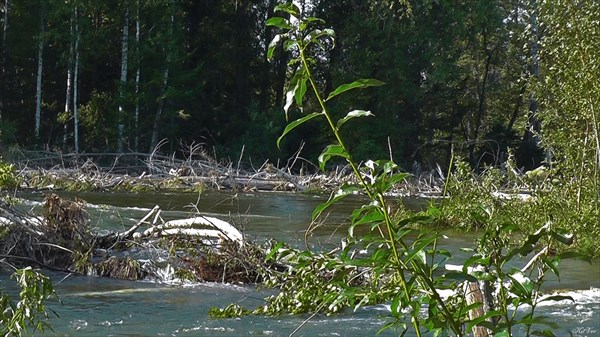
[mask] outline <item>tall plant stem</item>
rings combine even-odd
[[[394,255],[395,262],[401,269],[397,272],[407,300],[410,303],[410,297],[406,280],[403,271],[404,264],[400,258],[393,234],[392,222],[387,209],[384,198],[380,193],[376,195],[364,179],[350,155],[348,155],[347,161],[351,168],[354,174],[357,178],[370,199],[375,200],[379,199],[381,203],[380,207],[384,215],[385,223],[389,238],[386,238],[380,228],[380,233],[384,239],[388,239]],[[313,92],[318,100],[319,104],[332,132],[335,137],[338,144],[345,153],[349,153],[346,146],[339,133],[327,108],[323,99],[320,94],[311,74],[309,66],[304,53],[304,48],[299,48],[300,56]],[[422,337],[420,330],[419,324],[417,319],[411,319],[413,326],[418,337]]]
[[[404,271],[409,269],[399,255],[397,243],[399,243],[401,247],[404,251],[408,251],[408,247],[402,240],[396,241],[394,237],[394,225],[388,210],[386,201],[384,195],[374,192],[372,188],[366,183],[356,164],[353,160],[326,106],[325,102],[321,96],[311,74],[309,65],[304,52],[304,48],[299,48],[300,56],[303,65],[312,90],[315,95],[330,128],[338,144],[348,156],[347,161],[351,168],[370,200],[379,201],[379,206],[384,218],[386,234],[379,228],[380,235],[388,242],[393,253],[394,262],[398,269],[396,274],[400,281],[407,303],[411,300],[407,282],[404,273]],[[453,318],[452,314],[435,288],[429,277],[418,263],[413,260],[410,262],[412,269],[419,277],[421,283],[432,293],[435,300],[439,303],[444,315],[451,323],[452,330],[459,336],[463,336],[459,325]],[[418,337],[422,337],[418,320],[411,319],[413,326]]]

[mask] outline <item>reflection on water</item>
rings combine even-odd
[[[212,306],[222,307],[230,303],[237,303],[252,308],[261,305],[265,294],[255,288],[216,284],[201,284],[182,286],[173,286],[144,282],[133,282],[81,276],[64,278],[64,274],[50,274],[63,304],[51,303],[51,308],[61,315],[51,321],[57,336],[289,336],[307,317],[290,316],[282,317],[247,317],[240,319],[215,320],[208,317],[208,309]],[[168,193],[77,193],[77,197],[87,200],[93,226],[100,231],[127,229],[155,205],[159,205],[163,211],[162,216],[165,220],[186,217],[197,209],[202,213],[232,221],[245,229],[246,233],[256,239],[273,238],[304,247],[305,232],[312,210],[325,197],[279,193],[241,193],[207,192],[202,194]],[[580,261],[562,261],[560,282],[555,276],[548,284],[548,292],[559,290],[575,297],[576,303],[564,301],[540,307],[541,312],[559,323],[561,329],[556,336],[569,335],[567,331],[573,331],[575,337],[598,337],[600,333],[600,259],[591,264]],[[379,305],[331,317],[314,317],[294,336],[375,336],[386,321],[388,306]],[[362,201],[359,197],[347,199],[332,209],[326,222],[310,235],[310,243],[319,246],[335,245],[345,233],[345,227],[339,225]],[[476,232],[447,231],[439,245],[455,253],[454,264],[465,258],[459,248],[472,246],[477,236]],[[26,204],[28,208],[38,208],[43,194],[24,194],[25,198],[36,201]],[[0,274],[1,286],[14,293],[15,289],[6,274]],[[394,331],[385,331],[380,336],[395,336]],[[412,207],[418,207],[423,201],[410,201]],[[61,193],[70,197],[75,194]]]

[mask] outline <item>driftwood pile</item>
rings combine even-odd
[[[100,235],[92,233],[89,226],[89,218],[84,209],[84,202],[80,200],[64,200],[51,193],[44,200],[44,216],[38,217],[20,211],[0,199],[0,267],[8,265],[15,267],[33,265],[66,272],[134,280],[150,278],[166,281],[181,279],[193,281],[209,281],[247,283],[260,282],[258,268],[270,268],[264,264],[265,249],[246,241],[244,235],[232,225],[220,219],[200,215],[192,218],[164,222],[160,215],[161,211],[157,205],[142,219],[127,231]]]
[[[32,152],[22,151],[11,160],[22,180],[22,187],[46,190],[91,190],[96,191],[119,190],[131,191],[188,190],[218,189],[250,191],[277,191],[326,192],[334,190],[346,182],[357,182],[348,167],[338,166],[325,173],[320,172],[311,164],[299,168],[295,159],[282,167],[265,161],[259,167],[249,164],[216,161],[197,148],[192,146],[182,159],[161,155],[155,152],[149,154],[139,153],[102,153],[68,154],[40,151]],[[428,172],[419,172],[397,186],[394,193],[405,196],[433,196],[441,194],[443,183],[443,176],[436,171]]]

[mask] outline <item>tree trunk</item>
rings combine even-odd
[[[159,100],[157,109],[153,124],[152,134],[150,147],[150,151],[152,151],[158,142],[159,125],[161,120],[164,102],[164,95],[167,89],[170,69],[169,66],[170,57],[168,55],[163,76],[163,85],[161,89],[161,97]]]
[[[122,34],[122,43],[121,50],[122,54],[119,92],[119,106],[118,110],[119,114],[118,121],[119,119],[118,130],[118,141],[117,152],[122,153],[124,145],[125,116],[124,107],[123,108],[125,95],[124,93],[127,80],[128,57],[129,23],[129,14],[128,1],[125,1],[126,8]]]
[[[6,52],[7,48],[6,43],[6,37],[8,26],[9,1],[10,0],[5,0],[4,3],[3,24],[2,31],[1,57],[2,57],[1,61],[0,78],[1,84],[5,85],[7,84],[5,79],[6,69]],[[4,96],[3,91],[5,90],[0,90],[0,124],[2,121],[2,117],[4,106]]]
[[[75,63],[74,67],[73,90],[73,107],[74,129],[74,147],[75,153],[79,153],[79,129],[78,106],[78,86],[79,60],[79,45],[80,35],[78,21],[78,11],[75,7]]]
[[[39,143],[40,137],[41,113],[42,89],[43,61],[43,57],[45,24],[44,20],[45,18],[45,0],[41,0],[40,13],[40,34],[38,44],[38,63],[37,68],[36,91],[36,99],[35,122],[35,131],[34,131],[36,143]]]
[[[73,72],[74,54],[74,24],[75,16],[76,15],[72,14],[70,27],[71,33],[70,43],[69,50],[69,55],[67,67],[67,78],[66,89],[65,108],[64,112],[65,114],[65,118],[63,126],[63,151],[66,151],[68,134],[68,122],[71,112],[71,97]]]
[[[273,35],[273,29],[270,25],[264,28],[263,41],[264,48],[263,53],[264,53],[263,60],[264,67],[263,72],[263,76],[261,84],[261,93],[259,107],[260,111],[266,111],[269,104],[269,99],[271,96],[270,85],[271,87],[270,65],[266,58],[267,53],[269,44],[272,39]],[[267,16],[272,16],[275,5],[275,0],[269,0],[267,10]]]
[[[520,150],[521,154],[521,159],[526,169],[532,169],[539,165],[539,153],[541,149],[540,147],[538,134],[541,130],[541,124],[537,115],[538,106],[537,101],[533,95],[530,95],[529,100],[529,106],[527,120],[527,125],[523,137]],[[536,0],[531,1],[532,10],[531,21],[532,32],[533,34],[531,44],[531,55],[530,74],[531,78],[537,78],[539,75],[539,56],[537,10]]]
[[[166,58],[165,67],[163,75],[163,84],[161,89],[160,96],[156,113],[153,124],[151,140],[150,147],[150,151],[152,151],[158,143],[159,126],[162,115],[165,97],[164,97],[168,86],[168,82],[170,69],[171,55],[170,40],[172,39],[174,20],[174,14],[172,14],[171,19],[168,36],[167,37],[169,40],[168,46],[164,49],[166,52]]]
[[[484,31],[483,40],[484,48],[486,55],[485,67],[478,99],[478,108],[471,139],[468,146],[469,160],[473,168],[477,168],[477,158],[475,158],[475,151],[484,117],[485,115],[485,105],[487,90],[487,82],[494,50],[495,49],[489,50],[487,44],[487,32]]]
[[[135,93],[135,105],[134,128],[135,133],[134,140],[134,151],[138,153],[139,137],[139,114],[140,110],[139,93],[141,70],[140,43],[140,15],[139,11],[140,7],[140,2],[141,1],[137,0],[136,5],[136,64]]]

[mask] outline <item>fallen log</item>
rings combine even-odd
[[[64,200],[51,193],[45,198],[43,218],[21,212],[0,200],[0,225],[3,229],[0,239],[0,261],[15,267],[34,264],[54,270],[106,277],[136,280],[148,277],[165,282],[164,277],[176,277],[199,281],[238,282],[257,282],[260,278],[258,270],[265,270],[264,259],[266,250],[246,241],[243,234],[233,225],[218,218],[200,215],[186,219],[165,221],[160,217],[161,211],[157,205],[126,231],[95,235],[90,231],[88,215],[82,210],[83,202]],[[169,273],[159,270],[158,265],[162,265]]]

